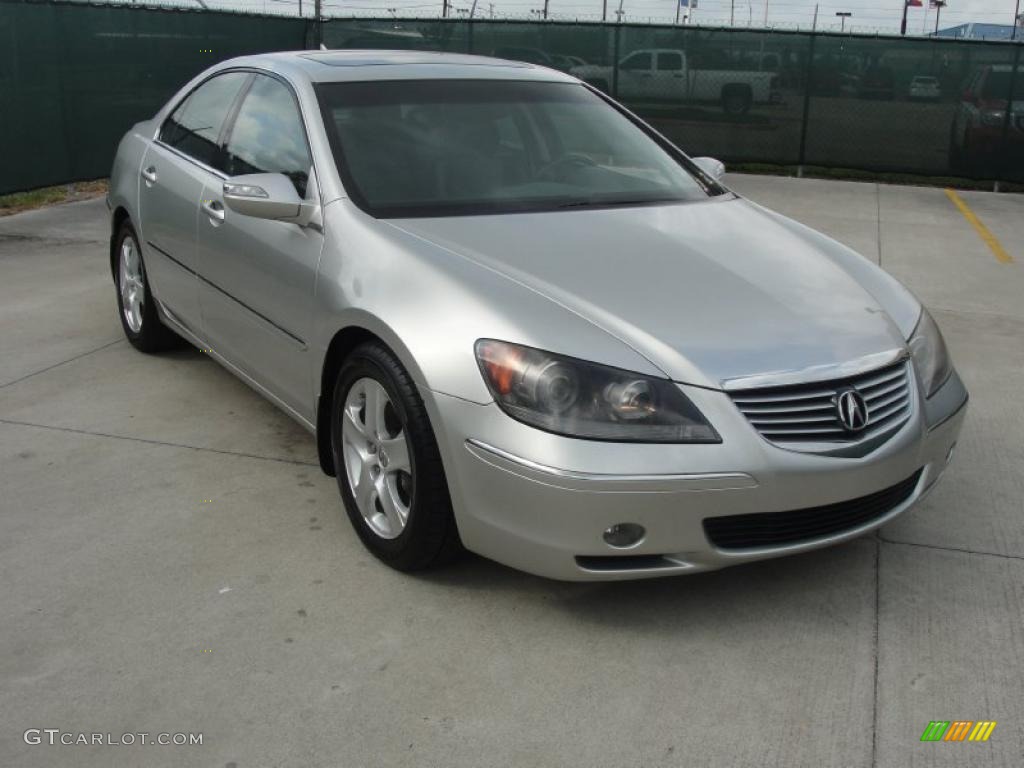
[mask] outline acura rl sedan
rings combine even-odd
[[[142,352],[157,352],[183,339],[199,347],[315,434],[322,470],[336,477],[344,507],[363,544],[382,561],[403,571],[438,565],[466,549],[526,571],[558,579],[622,579],[695,572],[837,544],[872,530],[912,507],[933,487],[951,459],[968,399],[933,318],[905,288],[869,261],[817,232],[740,197],[723,184],[721,162],[689,157],[613,100],[566,74],[521,62],[424,52],[304,51],[233,59],[210,68],[183,87],[153,119],[135,125],[120,143],[112,173],[110,262],[124,334]]]

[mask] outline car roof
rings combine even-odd
[[[327,82],[415,79],[494,79],[575,82],[575,78],[543,66],[483,56],[416,50],[310,50],[272,53],[241,57],[223,62],[224,67],[251,66],[306,79],[314,83]]]

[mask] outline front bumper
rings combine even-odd
[[[915,384],[911,417],[892,438],[866,457],[850,459],[799,453],[779,448],[762,439],[723,392],[684,386],[684,390],[724,438],[719,445],[663,445],[610,443],[562,437],[535,430],[506,416],[495,404],[481,405],[431,392],[435,429],[444,459],[460,536],[467,549],[526,572],[563,580],[630,579],[713,570],[730,565],[811,550],[857,537],[882,525],[911,507],[932,489],[952,455],[966,409],[967,393],[955,372],[939,391],[925,404]],[[847,530],[780,546],[738,549],[719,549],[709,541],[702,522],[709,517],[808,509],[859,498],[904,482],[920,470],[920,475],[910,494],[897,505]],[[604,542],[603,531],[621,522],[641,525],[647,532],[639,543],[627,549],[617,549]]]

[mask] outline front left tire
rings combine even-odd
[[[414,571],[440,566],[455,559],[462,552],[439,448],[425,407],[410,375],[391,351],[380,342],[367,342],[353,350],[339,369],[332,396],[331,437],[335,473],[346,512],[361,541],[374,556],[399,571]]]
[[[160,352],[178,345],[181,340],[160,321],[147,278],[138,237],[130,221],[125,221],[121,226],[115,243],[117,300],[119,315],[124,332],[129,342],[138,350],[148,353]]]

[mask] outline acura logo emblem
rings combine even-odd
[[[836,403],[837,416],[839,421],[848,432],[858,432],[864,429],[868,421],[868,411],[866,403],[861,393],[854,389],[847,389],[837,394]]]

